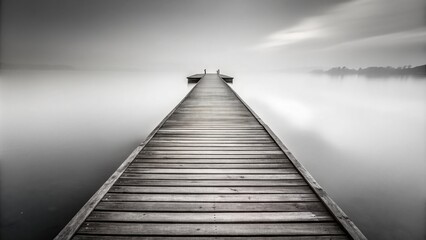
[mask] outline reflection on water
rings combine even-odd
[[[0,145],[1,217],[2,239],[52,239],[61,229],[132,151],[184,96],[189,90],[184,73],[169,74],[111,73],[90,73],[26,72],[22,73],[2,72],[0,79]]]
[[[89,73],[29,72],[23,73],[3,72],[0,76],[0,151],[1,217],[2,239],[50,239],[57,233],[115,170],[140,141],[149,133],[189,90],[184,73]],[[237,91],[274,131],[343,209],[370,239],[424,239],[426,191],[424,187],[426,163],[426,80],[398,79],[377,80],[352,77],[341,79],[315,75],[257,74],[237,74],[233,86]]]
[[[333,198],[354,221],[361,230],[371,239],[425,239],[426,197],[425,179],[426,175],[426,79],[367,79],[354,76],[341,79],[315,75],[299,74],[286,75],[282,74],[241,74],[237,76],[233,87],[274,131]]]

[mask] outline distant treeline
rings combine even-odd
[[[426,77],[426,65],[417,66],[412,68],[409,64],[408,66],[400,67],[396,68],[392,67],[369,67],[365,68],[353,69],[345,67],[336,67],[325,71],[323,70],[317,70],[311,71],[314,73],[318,73],[338,76],[349,75],[361,75],[369,77],[380,77],[403,76],[411,76]]]

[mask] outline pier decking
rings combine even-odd
[[[189,83],[198,83],[199,80],[204,77],[205,74],[196,74],[192,75],[188,77],[187,76],[188,82]],[[233,83],[233,77],[228,76],[226,75],[220,74],[220,78],[222,78],[225,82],[229,83]]]
[[[252,239],[366,239],[363,235],[332,200],[328,196],[274,134],[222,79],[216,74],[205,74],[191,91],[148,137],[142,145],[138,147],[58,235],[56,239]]]

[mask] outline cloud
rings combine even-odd
[[[408,0],[404,1],[394,0],[358,0],[339,5],[322,15],[312,17],[305,19],[297,24],[288,28],[275,32],[266,37],[264,41],[257,46],[256,49],[266,49],[279,47],[284,48],[297,45],[309,50],[326,48],[333,45],[362,39],[403,32],[413,29],[424,27],[424,9],[425,3],[421,0]]]
[[[280,31],[274,33],[269,36],[267,41],[259,46],[261,48],[265,48],[283,46],[292,44],[308,40],[317,39],[325,37],[326,31],[313,19],[308,19],[297,25],[293,27]]]
[[[358,39],[351,41],[350,40],[342,43],[331,46],[327,48],[321,50],[331,50],[341,48],[350,47],[354,48],[359,47],[378,47],[380,44],[380,47],[388,47],[397,46],[401,45],[408,44],[412,46],[417,46],[421,45],[426,46],[425,42],[426,36],[426,27],[421,27],[423,28],[419,28],[411,30],[398,32],[394,33],[386,34]]]

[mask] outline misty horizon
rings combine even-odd
[[[80,66],[76,65],[54,64],[48,64],[26,63],[14,63],[0,62],[0,69],[32,70],[86,70],[113,71],[145,71],[144,67],[136,67],[114,66]],[[282,69],[283,72],[289,71],[290,72],[318,72],[326,72],[330,71],[334,69],[338,69],[359,70],[371,68],[390,68],[395,70],[400,69],[406,69],[424,67],[426,66],[426,64],[416,66],[409,65],[395,66],[385,66],[375,65],[363,67],[343,66],[333,66],[329,68],[324,68],[308,67],[288,69]],[[206,68],[207,72],[214,73],[217,69],[207,69]],[[160,69],[156,71],[164,70],[165,69]],[[201,74],[201,69],[199,71]]]
[[[424,14],[425,2],[420,0],[397,1],[377,0],[340,1],[336,0],[306,1],[199,1],[135,1],[97,0],[87,2],[73,1],[57,3],[45,0],[35,2],[27,0],[16,1],[6,0],[2,2],[1,41],[1,63],[12,64],[64,65],[79,68],[120,68],[195,72],[201,69],[227,69],[231,71],[262,70],[326,69],[339,66],[346,66],[354,68],[374,66],[387,66],[422,65],[426,63],[426,31]]]

